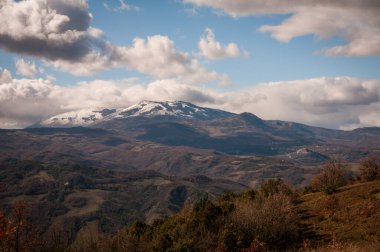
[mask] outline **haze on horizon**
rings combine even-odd
[[[369,0],[325,0],[316,2],[311,0],[296,1],[292,0],[161,0],[157,1],[139,0],[88,0],[0,0],[0,128],[22,128],[57,114],[79,109],[127,107],[142,100],[183,100],[202,106],[221,109],[233,112],[250,112],[264,119],[275,119],[300,122],[310,125],[341,129],[376,126],[380,127],[380,22],[380,2]]]

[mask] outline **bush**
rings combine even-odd
[[[207,199],[203,199],[192,205],[186,204],[182,211],[168,218],[155,221],[150,225],[138,222],[123,230],[111,238],[98,243],[98,251],[229,251],[233,252],[246,251],[265,251],[269,249],[279,250],[296,247],[299,241],[299,217],[291,195],[285,195],[292,190],[285,186],[282,181],[271,181],[259,191],[252,190],[241,194],[224,194],[216,201],[211,201]]]
[[[231,220],[236,229],[240,234],[239,240],[248,241],[248,247],[254,240],[262,242],[275,249],[283,249],[291,246],[298,241],[299,233],[298,225],[299,221],[297,212],[291,198],[283,193],[276,193],[268,196],[264,201],[236,202],[236,208],[231,217]]]
[[[266,183],[261,185],[259,193],[259,196],[266,198],[272,195],[281,194],[283,194],[289,197],[292,201],[292,202],[296,202],[298,196],[294,189],[289,185],[281,179],[273,180],[275,179],[269,179]]]
[[[379,160],[378,160],[374,157],[366,157],[360,161],[360,176],[361,180],[366,181],[371,181],[375,180],[379,172],[379,166],[380,168]]]
[[[343,165],[341,162],[333,160],[323,166],[321,172],[314,177],[312,181],[312,187],[316,190],[321,191],[327,194],[333,194],[340,187],[346,184],[347,180],[345,174],[345,170]]]

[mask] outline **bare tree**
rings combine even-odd
[[[312,187],[317,190],[321,191],[327,194],[333,194],[340,187],[346,184],[345,168],[343,164],[339,161],[335,160],[333,160],[323,166],[319,174],[318,174],[313,178],[312,183]]]
[[[360,162],[360,178],[364,181],[371,181],[375,180],[378,174],[380,165],[379,162],[379,160],[373,156],[368,156],[370,157],[363,158]]]
[[[23,201],[17,201],[12,207],[10,212],[8,216],[6,216],[0,211],[0,251],[38,251],[42,247],[43,243],[40,234],[32,225],[28,223],[27,218],[27,204]]]

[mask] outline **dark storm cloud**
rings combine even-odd
[[[89,8],[85,8],[85,4],[80,5],[83,7],[78,8],[78,6],[74,4],[68,4],[64,1],[54,0],[49,0],[48,3],[49,7],[57,11],[58,14],[64,15],[69,17],[70,19],[69,21],[65,23],[62,27],[62,31],[70,30],[85,31],[89,28],[91,21],[91,14],[89,14],[88,9]]]
[[[90,30],[91,15],[88,10],[86,1],[72,1],[68,0],[64,1],[52,0],[45,1],[39,0],[28,0],[24,1],[7,1],[0,5],[0,48],[11,52],[30,55],[40,57],[49,60],[54,60],[61,59],[71,61],[76,61],[88,54],[95,49],[101,51],[103,42]]]
[[[90,45],[92,44],[91,38],[84,37],[75,41],[75,43],[51,43],[46,40],[33,37],[25,37],[21,40],[18,40],[8,35],[0,35],[0,47],[5,50],[16,53],[23,54],[40,57],[50,60],[62,59],[66,60],[75,61],[87,54],[91,51]]]

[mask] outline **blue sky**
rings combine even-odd
[[[379,5],[370,0],[352,1],[344,5],[338,0],[326,1],[316,4],[310,0],[297,4],[291,0],[270,0],[264,5],[258,0],[161,0],[154,1],[138,0],[49,0],[46,7],[41,0],[8,0],[0,9],[0,81],[10,86],[0,85],[0,105],[8,109],[8,113],[0,114],[0,127],[17,127],[72,109],[80,109],[91,106],[125,106],[142,99],[184,99],[201,105],[220,108],[237,112],[247,111],[268,119],[292,120],[320,126],[347,129],[364,126],[380,126],[379,116],[376,112],[380,106],[379,99],[380,59],[380,19],[378,15]],[[12,112],[16,107],[13,102],[19,99],[23,103],[37,104],[35,109],[42,112],[30,118]],[[67,100],[49,101],[55,90],[68,94],[86,90],[86,94],[80,94],[81,99],[91,99],[83,103]],[[58,103],[52,109],[46,109],[47,103]],[[32,96],[25,94],[25,90],[34,90]],[[104,92],[104,97],[95,96],[96,92]],[[331,118],[340,119],[331,124]],[[298,90],[298,95],[293,97],[294,90]],[[89,89],[82,89],[83,85],[89,85]],[[276,83],[276,91],[270,83]],[[10,93],[20,95],[11,97]]]
[[[104,3],[108,4],[110,8],[118,8],[121,4],[117,1],[100,1],[90,0],[89,9],[93,16],[91,25],[104,31],[107,39],[118,45],[130,45],[135,37],[145,38],[157,34],[168,36],[174,42],[177,49],[190,53],[199,51],[197,44],[206,27],[213,29],[217,40],[223,45],[233,42],[250,53],[250,57],[244,58],[225,59],[218,61],[204,61],[205,68],[228,74],[235,85],[228,89],[234,89],[259,83],[275,81],[308,79],[323,76],[352,76],[369,79],[380,79],[380,60],[379,56],[359,57],[329,57],[315,53],[320,50],[344,42],[344,38],[336,37],[324,40],[318,39],[313,34],[295,38],[290,42],[286,43],[275,40],[269,34],[258,31],[261,26],[269,24],[278,24],[290,16],[286,14],[254,16],[235,18],[226,14],[222,14],[211,8],[205,7],[197,8],[190,4],[184,4],[180,1],[172,0],[149,1],[145,0],[125,2],[136,7],[140,10],[125,10],[111,11],[106,9]],[[113,69],[97,73],[92,76],[80,77],[50,68],[47,72],[56,77],[58,82],[64,84],[73,84],[78,81],[100,79],[117,79],[133,77],[148,78],[136,71],[125,69]],[[0,66],[16,72],[14,62],[20,55],[0,50]],[[30,61],[36,58],[26,56]],[[192,10],[196,14],[190,14]]]

